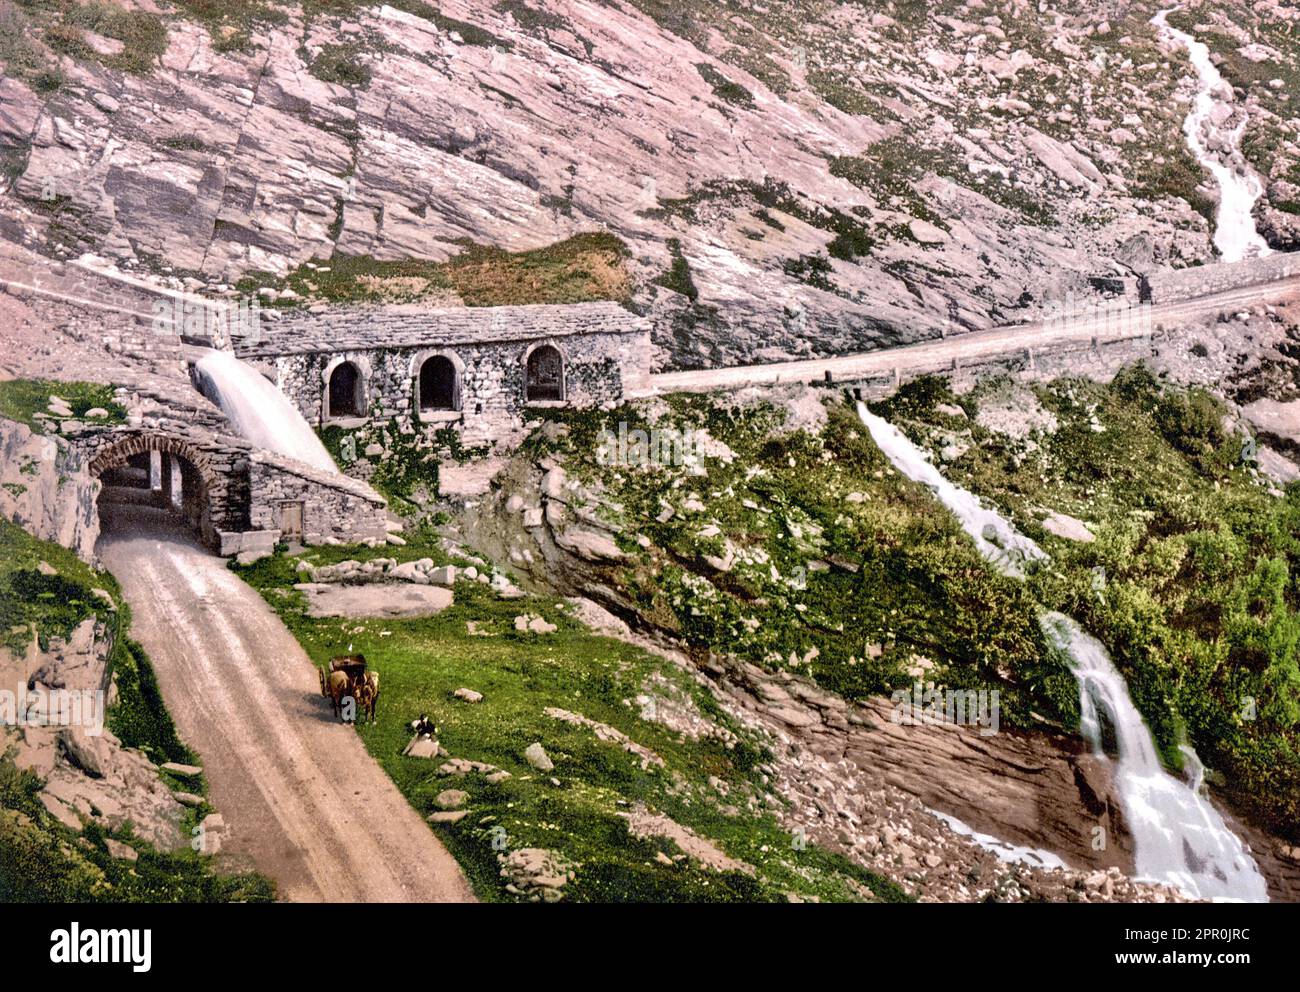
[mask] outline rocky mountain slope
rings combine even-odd
[[[502,0],[496,3],[231,0],[221,6],[187,0],[62,0],[55,4],[5,0],[0,3],[0,234],[59,256],[91,251],[221,292],[277,283],[314,259],[449,260],[473,246],[534,250],[592,230],[615,235],[628,247],[632,303],[655,317],[661,364],[686,367],[853,350],[1017,318],[1097,277],[1208,260],[1209,187],[1179,132],[1195,82],[1182,51],[1161,47],[1148,23],[1154,4],[831,3]],[[1295,122],[1271,109],[1278,163],[1294,163]],[[1252,16],[1272,27],[1285,9],[1260,3]]]

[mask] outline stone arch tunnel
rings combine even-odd
[[[221,532],[248,530],[249,464],[246,456],[211,437],[201,438],[155,429],[124,432],[115,431],[101,437],[89,459],[88,471],[103,484],[100,501],[147,503],[178,515],[205,544],[217,550],[221,542]]]

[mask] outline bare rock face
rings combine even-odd
[[[635,304],[653,317],[662,363],[685,367],[843,352],[1033,315],[1047,297],[1087,287],[1087,275],[1126,273],[1119,247],[1145,238],[1156,264],[1187,264],[1209,255],[1206,225],[1180,191],[1159,180],[1167,163],[1153,150],[1180,146],[1179,74],[1140,17],[1112,20],[1103,36],[1091,15],[1066,18],[1018,4],[1014,44],[1002,16],[894,20],[852,5],[702,3],[680,16],[661,4],[534,1],[489,6],[453,0],[436,7],[404,0],[395,7],[339,4],[336,14],[286,5],[283,23],[255,23],[245,44],[174,12],[159,13],[167,45],[146,72],[123,73],[108,52],[87,63],[58,56],[63,85],[40,93],[14,72],[0,84],[0,149],[17,177],[0,198],[0,231],[59,257],[91,251],[219,288],[251,273],[281,274],[332,254],[446,260],[470,242],[513,250],[543,247],[583,231],[612,231],[629,247]],[[1041,100],[1015,100],[1013,88],[1031,77]],[[23,13],[36,40],[48,26],[38,13]],[[126,7],[157,12],[146,0],[123,0]]]
[[[41,725],[43,721],[29,717],[16,726],[3,728],[0,744],[13,747],[16,766],[37,774],[44,782],[38,798],[53,817],[76,831],[93,821],[113,831],[131,824],[136,835],[163,850],[179,848],[187,841],[180,828],[185,806],[160,778],[156,767],[143,752],[126,747],[102,723],[102,708],[96,717],[87,705],[80,706],[80,722],[69,725]],[[84,694],[106,689],[109,646],[103,626],[92,616],[79,625],[67,639],[52,637],[45,652],[34,643],[25,657],[0,656],[0,677],[6,690],[21,684],[30,688],[33,707],[52,690],[72,690]]]
[[[36,434],[24,424],[0,419],[0,515],[18,524],[35,536],[69,547],[89,561],[100,529],[95,503],[101,485],[81,468],[66,441],[60,438]]]

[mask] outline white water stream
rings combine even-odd
[[[1231,262],[1271,254],[1271,250],[1256,229],[1252,211],[1263,192],[1263,183],[1241,154],[1239,144],[1246,122],[1244,118],[1235,128],[1225,131],[1221,128],[1231,116],[1231,89],[1211,59],[1208,47],[1190,35],[1168,25],[1167,16],[1180,8],[1174,7],[1159,12],[1151,21],[1165,36],[1184,46],[1198,75],[1200,86],[1191,111],[1183,123],[1189,147],[1199,162],[1212,173],[1219,187],[1220,195],[1213,241],[1224,261]],[[1216,155],[1210,148],[1221,143],[1224,151]]]
[[[338,469],[325,447],[300,412],[281,391],[256,370],[228,352],[212,350],[195,364],[200,391],[220,408],[240,435],[257,446],[302,462],[321,471],[337,473]]]
[[[994,854],[999,860],[1009,864],[1023,864],[1045,869],[1066,869],[1070,867],[1055,852],[1011,844],[989,835],[977,831],[957,818],[937,810],[927,808],[928,812],[948,825],[953,832],[968,838],[982,848]]]
[[[1140,879],[1170,884],[1192,898],[1267,902],[1267,885],[1245,846],[1227,827],[1219,813],[1199,793],[1200,759],[1191,766],[1198,779],[1193,788],[1163,771],[1150,734],[1127,692],[1127,687],[1103,645],[1063,614],[1044,612],[1039,619],[1048,640],[1067,657],[1080,686],[1081,732],[1097,755],[1113,762],[1113,777],[1135,845],[1136,872]],[[1045,553],[997,513],[982,506],[975,495],[947,481],[923,453],[894,426],[857,403],[858,414],[876,444],[902,474],[929,487],[939,501],[951,511],[982,553],[1009,574],[1020,574],[1017,561],[1007,562],[1007,551],[1016,549],[1022,560],[1047,558]],[[1106,740],[1114,740],[1114,756],[1105,754]]]

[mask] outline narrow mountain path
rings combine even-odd
[[[1096,332],[1080,320],[1061,328],[1040,322],[1000,326],[907,345],[825,358],[654,374],[649,377],[639,395],[651,395],[682,391],[703,391],[822,380],[827,372],[840,382],[893,373],[935,372],[950,367],[953,361],[969,363],[999,355],[1023,354],[1028,349],[1045,353],[1070,345],[1087,344]],[[1149,327],[1170,326],[1221,312],[1300,298],[1300,277],[1294,277],[1233,289],[1188,300],[1151,306]],[[1139,338],[1145,333],[1136,328],[1119,334],[1101,334],[1102,343]]]
[[[220,850],[239,864],[249,864],[275,881],[281,900],[395,902],[472,901],[473,894],[457,863],[365,749],[355,730],[336,721],[319,691],[318,675],[300,645],[260,595],[227,569],[225,560],[208,553],[161,510],[105,503],[102,508],[105,529],[96,550],[119,581],[133,615],[133,635],[151,656],[166,703],[183,738],[201,757],[212,800],[227,823]]]

